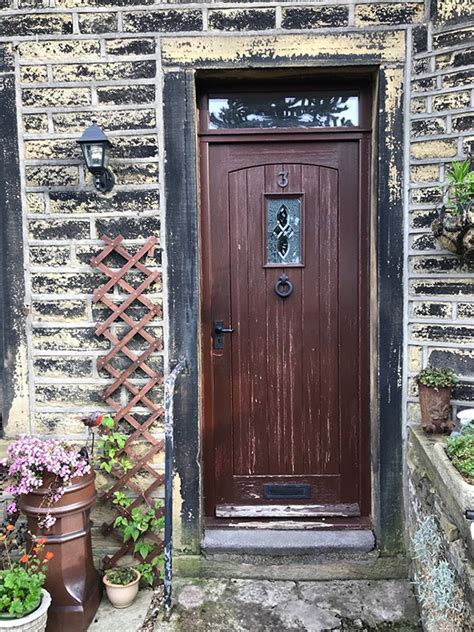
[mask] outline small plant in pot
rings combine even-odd
[[[457,377],[451,369],[439,368],[428,366],[419,373],[416,378],[418,386],[422,423],[422,427],[425,432],[432,433],[441,433],[450,431],[455,427],[455,423],[450,419],[450,403],[452,387],[457,383]]]
[[[46,540],[42,538],[35,538],[31,547],[27,549],[22,545],[18,546],[22,538],[21,534],[12,523],[8,523],[0,531],[1,559],[0,582],[0,630],[17,630],[23,632],[41,632],[45,630],[47,621],[47,614],[51,601],[50,595],[43,587],[45,582],[48,563],[54,556],[52,552],[43,550]]]
[[[139,581],[141,576],[139,571],[131,567],[115,567],[105,571],[103,580],[108,597],[113,606],[117,608],[125,608],[131,605],[136,597],[139,587]]]

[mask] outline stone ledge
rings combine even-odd
[[[465,514],[466,510],[474,510],[474,485],[469,484],[457,471],[451,463],[444,450],[444,438],[440,436],[427,436],[420,427],[410,426],[409,450],[408,463],[412,462],[417,459],[436,490],[440,500],[445,506],[450,517],[458,529],[472,560],[474,560],[473,522],[466,519]]]

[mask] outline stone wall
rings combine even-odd
[[[412,61],[410,141],[410,189],[408,223],[408,267],[407,274],[408,310],[408,414],[410,419],[419,419],[419,408],[416,397],[415,374],[428,363],[454,369],[462,379],[452,394],[455,409],[474,399],[474,330],[472,323],[474,312],[474,285],[472,276],[473,268],[454,255],[442,251],[432,234],[430,227],[442,200],[446,171],[451,161],[465,159],[470,151],[474,151],[474,119],[473,115],[474,95],[474,35],[472,13],[469,20],[469,2],[431,2],[432,21],[414,49]]]
[[[412,573],[418,595],[423,622],[427,632],[459,632],[472,629],[474,610],[474,548],[473,521],[466,519],[465,511],[474,508],[474,486],[467,483],[454,469],[444,452],[445,438],[426,436],[419,427],[412,427],[410,431],[408,457],[408,482],[410,494],[408,517],[409,544],[412,561]]]

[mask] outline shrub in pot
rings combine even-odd
[[[53,559],[54,555],[51,551],[44,551],[45,538],[36,538],[29,548],[18,547],[18,542],[22,536],[15,529],[14,525],[10,523],[2,528],[0,534],[0,543],[2,547],[2,567],[0,571],[0,630],[9,630],[21,632],[42,632],[46,629],[48,609],[51,603],[51,598],[49,594],[43,587],[46,577],[46,572],[49,561]]]
[[[452,387],[457,383],[457,377],[451,369],[437,368],[428,366],[419,373],[416,378],[418,386],[422,423],[422,427],[425,432],[432,433],[442,433],[452,430],[455,426],[454,422],[450,419],[450,403]]]
[[[130,567],[116,567],[105,571],[103,580],[108,598],[114,607],[119,608],[126,608],[132,604],[138,592],[139,582],[141,576],[138,570]]]

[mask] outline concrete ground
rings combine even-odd
[[[330,630],[373,631],[395,630],[409,632],[421,629],[418,619],[418,610],[410,582],[402,580],[361,580],[304,582],[232,579],[220,579],[192,580],[183,578],[175,581],[174,588],[175,605],[170,622],[164,622],[160,614],[155,624],[154,632],[280,632],[288,631],[315,632]]]

